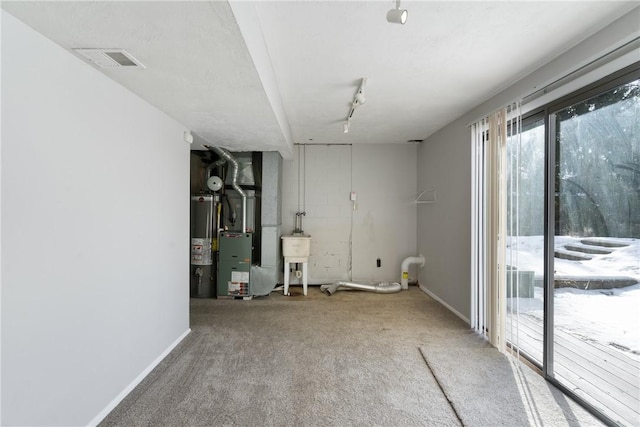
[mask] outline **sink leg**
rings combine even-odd
[[[285,261],[284,264],[284,294],[285,296],[289,296],[289,281],[290,265],[289,263]]]
[[[308,264],[309,263],[305,262],[303,264],[302,262],[303,268],[303,290],[304,296],[307,296],[308,282],[308,267],[307,269]]]

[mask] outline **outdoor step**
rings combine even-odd
[[[587,290],[604,289],[609,289],[622,288],[638,284],[638,280],[632,277],[624,276],[554,276],[554,288],[571,288]]]
[[[630,246],[628,244],[618,241],[607,240],[603,239],[598,239],[594,238],[592,239],[581,239],[581,243],[585,245],[596,246],[615,248]]]
[[[576,244],[567,244],[563,246],[568,250],[590,254],[611,254],[613,250],[605,249],[601,246],[596,246]]]
[[[569,250],[555,249],[554,255],[556,258],[574,261],[587,261],[592,259],[592,256],[579,252],[567,251]]]

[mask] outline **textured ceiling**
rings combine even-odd
[[[230,2],[217,1],[101,2],[1,2],[4,9],[65,48],[92,47],[125,48],[146,66],[145,70],[111,69],[100,71],[187,126],[207,142],[236,150],[277,150],[289,158],[293,143],[404,143],[408,140],[422,139],[637,6],[638,2],[514,2],[402,1],[402,6],[410,11],[406,26],[386,23],[385,14],[394,4],[390,1],[341,2],[337,1]],[[367,76],[366,103],[355,112],[348,135],[342,132],[342,126],[361,78]]]
[[[402,1],[402,7],[409,9],[409,18],[405,26],[386,23],[385,14],[393,2],[264,2],[256,5],[274,69],[280,83],[281,94],[295,141],[362,143],[394,142],[401,143],[414,139],[423,139],[577,43],[619,17],[634,5],[605,2],[418,2]],[[367,103],[356,111],[348,134],[342,134],[342,125],[361,77],[368,77],[366,93]]]
[[[122,1],[74,2],[2,2],[2,8],[65,48],[124,48],[144,65],[146,69],[99,69],[105,74],[180,122],[210,143],[238,150],[281,150],[285,156],[291,149],[275,117],[268,98],[228,3],[196,1],[177,2],[171,1],[147,2]]]

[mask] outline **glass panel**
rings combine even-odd
[[[507,141],[507,246],[506,250],[507,264],[507,307],[506,334],[507,340],[539,365],[543,364],[543,319],[544,227],[545,143],[545,127],[543,118],[523,122],[521,135],[511,135]]]
[[[577,395],[618,423],[636,425],[640,417],[640,309],[640,155],[640,79],[559,111],[555,113],[556,159],[553,319],[553,376]]]

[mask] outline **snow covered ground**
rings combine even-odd
[[[640,284],[623,288],[587,290],[564,288],[555,289],[554,298],[555,326],[587,340],[594,340],[614,347],[635,358],[640,358]],[[592,255],[592,260],[572,261],[555,258],[554,267],[556,276],[598,277],[609,276],[623,276],[633,278],[640,283],[640,239],[605,238],[606,240],[629,244],[625,247],[612,248],[612,254]],[[519,270],[534,271],[536,279],[541,279],[543,275],[543,236],[538,236],[512,237],[507,248],[507,262]],[[543,288],[535,287],[535,298],[518,298],[518,309],[521,313],[542,321],[543,317]],[[556,236],[554,244],[556,249],[563,249],[566,244],[579,243],[581,239],[564,236]],[[515,298],[510,303],[515,304]]]

